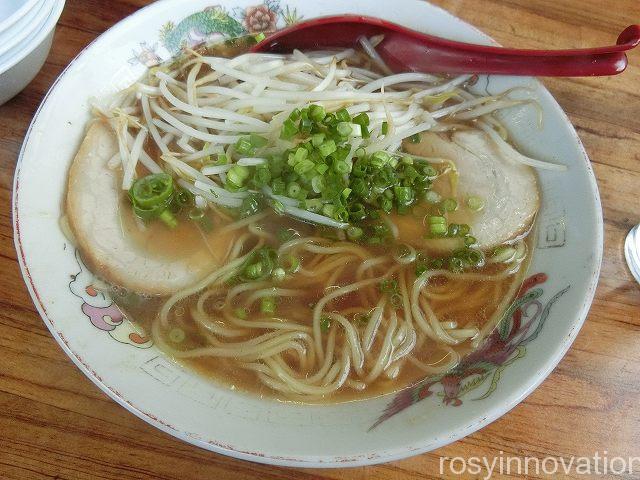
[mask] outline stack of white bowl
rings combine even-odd
[[[38,73],[45,61],[50,49],[55,27],[64,7],[65,0],[0,0],[0,105],[4,103],[22,90]]]

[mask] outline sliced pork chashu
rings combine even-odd
[[[420,156],[446,158],[455,162],[459,175],[456,195],[461,208],[450,216],[451,222],[468,223],[480,249],[487,250],[520,236],[530,229],[539,207],[539,196],[536,177],[532,168],[505,157],[484,132],[461,131],[453,134],[451,141],[442,136],[432,133],[423,133],[421,142],[417,144],[408,144],[404,147],[409,152]],[[459,247],[459,242],[447,239],[423,239],[424,229],[418,232],[411,228],[409,221],[404,222],[399,218],[400,237],[405,242],[438,250],[449,250]],[[485,200],[485,207],[479,212],[471,214],[464,208],[465,200],[471,196],[479,197]],[[448,186],[442,183],[438,186],[447,190]],[[450,190],[443,192],[445,196],[452,194]]]
[[[167,295],[180,290],[196,282],[220,264],[227,250],[229,238],[223,235],[207,234],[208,247],[196,231],[196,245],[183,245],[172,236],[173,232],[163,225],[153,225],[146,234],[131,235],[132,221],[127,222],[126,215],[132,216],[123,197],[121,172],[107,168],[107,163],[118,150],[117,140],[108,126],[96,121],[90,128],[70,168],[66,200],[66,211],[69,224],[83,258],[91,270],[109,283],[139,293],[154,295]],[[150,235],[166,235],[167,239],[165,253],[150,251],[146,243]],[[194,228],[191,224],[181,228]]]

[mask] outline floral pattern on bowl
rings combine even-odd
[[[195,47],[203,43],[210,43],[228,38],[251,34],[272,32],[280,28],[299,22],[302,18],[297,9],[287,5],[283,8],[279,0],[267,0],[263,3],[242,8],[237,6],[230,11],[219,5],[211,6],[190,15],[177,22],[169,21],[161,29],[159,33],[159,40],[169,54],[167,56],[158,51],[159,43],[157,42],[150,46],[145,42],[141,43],[138,49],[133,49],[133,56],[130,60],[130,64],[140,63],[148,67],[154,66],[178,54],[181,50]]]
[[[539,273],[530,276],[525,280],[514,301],[506,310],[495,331],[491,333],[479,348],[461,360],[457,366],[442,375],[428,377],[419,383],[396,394],[383,413],[373,425],[371,430],[383,422],[435,393],[432,389],[441,386],[441,390],[435,394],[442,399],[443,404],[458,407],[463,403],[461,397],[482,386],[490,379],[489,386],[485,393],[473,400],[485,400],[497,389],[501,375],[505,368],[526,355],[526,345],[537,338],[551,312],[552,306],[569,290],[570,286],[565,287],[548,300],[544,306],[539,299],[543,296],[543,288],[532,288],[547,281],[547,274]]]
[[[140,348],[150,348],[153,344],[151,338],[132,319],[128,319],[104,289],[104,284],[84,265],[77,250],[75,256],[79,270],[70,277],[69,288],[70,292],[82,301],[80,309],[94,327],[101,331],[106,332],[118,342]]]

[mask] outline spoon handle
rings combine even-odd
[[[567,77],[616,75],[624,71],[628,63],[625,51],[635,47],[640,41],[640,26],[632,25],[622,32],[616,45],[596,48],[565,50],[529,50],[477,45],[462,43],[422,34],[408,36],[406,32],[389,31],[377,49],[392,70],[405,69],[427,72],[473,73],[538,76]]]
[[[640,25],[631,25],[619,35],[616,45],[595,48],[566,50],[534,50],[512,49],[458,42],[418,32],[378,18],[355,15],[340,15],[314,19],[291,26],[273,34],[251,49],[256,52],[286,52],[294,49],[347,48],[356,45],[362,36],[369,38],[382,35],[384,39],[375,48],[391,69],[398,72],[410,70],[425,72],[470,73],[546,76],[589,76],[612,75],[620,73],[627,67],[626,51],[637,46],[640,41]]]

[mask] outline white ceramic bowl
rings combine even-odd
[[[57,22],[64,8],[65,0],[45,0],[43,8],[46,14],[41,17],[36,17],[39,21],[38,27],[29,34],[24,37],[15,50],[0,57],[0,105],[12,98],[26,87],[35,77],[42,67],[50,50]]]
[[[568,165],[567,173],[542,172],[539,176],[543,198],[531,271],[521,303],[522,322],[506,321],[507,341],[491,336],[491,346],[443,377],[433,377],[411,390],[366,401],[320,406],[286,404],[245,395],[211,383],[169,361],[151,343],[149,339],[123,322],[109,297],[94,294],[94,276],[84,267],[58,227],[68,167],[82,138],[89,115],[89,97],[112,93],[134,82],[150,64],[167,58],[181,44],[219,37],[224,28],[273,27],[322,15],[354,12],[376,16],[437,35],[471,42],[490,43],[489,37],[437,7],[418,0],[395,0],[392,4],[367,0],[309,2],[305,0],[273,0],[260,4],[258,0],[218,0],[219,7],[211,7],[211,0],[163,0],[150,5],[118,24],[90,45],[61,75],[37,113],[26,138],[16,171],[13,203],[16,249],[26,284],[46,325],[75,364],[110,397],[150,424],[195,445],[235,457],[273,464],[308,466],[353,466],[393,460],[433,449],[463,437],[498,418],[527,396],[552,370],[570,346],[584,320],[593,297],[602,254],[602,217],[597,188],[588,158],[570,122],[550,94],[534,78],[482,77],[475,88],[495,93],[520,84],[533,88],[543,110],[544,127],[538,130],[533,109],[519,108],[503,113],[512,137],[527,154]]]
[[[0,19],[5,19],[0,21],[0,46],[4,47],[9,42],[15,39],[15,37],[25,32],[29,33],[37,27],[34,22],[34,18],[38,13],[44,4],[49,3],[50,5],[50,0],[3,0],[0,4]],[[3,17],[3,14],[11,13],[9,17]]]
[[[16,19],[20,17],[19,13],[21,9],[25,8],[26,4],[29,4],[28,0],[6,0],[0,4],[0,31],[2,31],[5,24],[8,25],[16,21]]]
[[[0,44],[0,65],[8,63],[25,48],[29,48],[32,44],[34,36],[42,29],[49,18],[54,4],[54,0],[45,0],[36,9],[35,15],[31,19],[29,26],[17,32],[8,39]]]
[[[4,0],[0,5],[0,35],[7,32],[23,19],[27,17],[30,11],[37,5],[43,2],[45,0]]]

